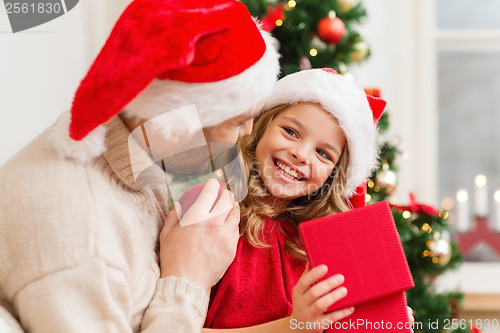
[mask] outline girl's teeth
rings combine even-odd
[[[277,165],[282,172],[282,174],[286,176],[286,177],[294,180],[298,180],[297,172],[289,167],[285,165],[284,165],[278,161],[277,160]]]

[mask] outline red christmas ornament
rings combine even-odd
[[[337,17],[333,18],[325,17],[318,22],[317,29],[318,34],[321,40],[329,44],[336,44],[340,42],[344,35],[345,31],[345,26],[342,20]]]
[[[471,333],[481,333],[481,330],[476,327],[478,326],[474,325],[473,325],[471,329]]]

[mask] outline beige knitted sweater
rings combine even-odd
[[[130,162],[128,137],[130,133],[118,116],[106,123],[106,153],[86,165],[58,155],[51,140],[54,128],[49,128],[0,168],[0,305],[15,315],[27,332],[80,332],[84,333],[141,332],[199,332],[205,318],[208,296],[202,288],[187,280],[174,277],[159,279],[157,240],[167,209],[167,194],[160,190],[145,190],[135,184]],[[143,150],[132,146],[132,159],[147,164],[151,162]]]

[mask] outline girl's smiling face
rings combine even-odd
[[[291,106],[281,112],[271,121],[257,145],[255,155],[261,179],[272,196],[284,199],[294,199],[311,194],[320,188],[328,178],[340,157],[346,143],[346,139],[338,123],[337,119],[323,109],[319,104],[311,103],[299,103]]]

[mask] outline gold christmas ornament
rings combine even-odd
[[[427,242],[427,246],[429,250],[429,256],[432,257],[432,262],[440,266],[444,266],[449,263],[452,255],[452,251],[451,247],[449,243],[443,239],[439,239],[440,234],[436,231],[434,239]]]
[[[342,13],[346,13],[348,12],[355,6],[356,2],[355,0],[338,0],[339,11]]]
[[[354,50],[350,55],[350,59],[355,62],[359,62],[366,58],[368,54],[369,48],[367,44],[362,40],[356,42],[353,46],[353,50]]]
[[[385,190],[386,195],[391,195],[394,191],[396,187],[397,181],[397,177],[395,173],[393,171],[389,170],[382,170],[377,173],[375,180],[377,184],[380,188]]]

